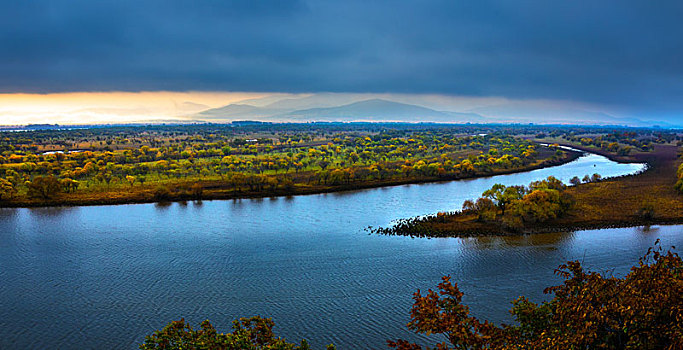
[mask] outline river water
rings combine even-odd
[[[414,290],[436,287],[442,275],[451,275],[465,293],[464,299],[475,315],[499,322],[509,322],[509,301],[521,295],[544,301],[543,289],[560,281],[552,272],[560,263],[577,258],[593,269],[624,274],[658,237],[666,245],[683,245],[680,226],[599,230],[502,238],[432,239],[368,235],[364,227],[390,224],[391,220],[459,208],[464,200],[475,197],[495,183],[524,184],[553,175],[566,181],[573,176],[599,173],[604,177],[641,171],[641,164],[618,164],[598,155],[588,155],[565,165],[517,174],[450,182],[399,186],[339,193],[263,199],[209,201],[185,203],[0,210],[0,348],[133,349],[144,337],[181,316],[195,324],[207,318],[220,330],[227,331],[231,321],[240,316],[263,315],[276,321],[275,333],[293,342],[307,337],[316,348],[331,342],[341,349],[384,348],[386,339],[401,338],[426,342],[406,329]]]

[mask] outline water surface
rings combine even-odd
[[[383,348],[386,339],[404,338],[424,342],[406,329],[414,290],[435,287],[442,275],[452,275],[475,314],[499,322],[510,322],[508,302],[522,294],[542,301],[542,288],[558,282],[552,270],[567,259],[579,259],[594,269],[625,273],[658,237],[668,245],[683,245],[680,226],[618,229],[505,238],[423,239],[369,235],[362,230],[367,226],[388,225],[392,220],[459,208],[464,200],[475,197],[495,183],[524,184],[553,175],[563,179],[597,173],[608,177],[640,171],[642,164],[616,164],[601,156],[589,155],[566,165],[523,173],[461,181],[390,187],[339,193],[265,199],[192,202],[187,203],[0,210],[0,348],[60,348],[133,349],[151,332],[182,316],[195,324],[207,318],[225,332],[236,317],[258,315],[272,317],[276,323],[276,333],[294,342],[307,337],[315,347],[332,342],[343,348]]]

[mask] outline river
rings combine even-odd
[[[316,347],[333,342],[341,349],[384,348],[386,339],[402,338],[422,342],[426,340],[406,329],[414,290],[435,287],[442,275],[451,275],[465,293],[464,301],[475,315],[499,322],[509,322],[509,301],[523,294],[537,301],[544,300],[542,289],[559,281],[552,270],[567,260],[580,259],[590,268],[624,274],[658,237],[666,245],[683,246],[680,226],[613,229],[516,237],[419,239],[366,234],[364,227],[390,224],[391,220],[459,208],[464,200],[475,197],[495,183],[524,184],[553,175],[564,180],[597,172],[604,177],[632,173],[642,169],[642,164],[617,164],[599,155],[588,155],[568,164],[529,172],[469,180],[389,187],[338,193],[275,198],[180,203],[0,210],[0,348],[133,349],[149,334],[181,316],[195,324],[207,318],[222,331],[227,331],[233,318],[256,315],[272,317],[276,323],[275,333],[294,342],[306,337]]]

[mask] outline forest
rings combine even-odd
[[[0,133],[0,206],[27,206],[61,204],[96,204],[282,195],[322,192],[405,183],[457,179],[526,170],[573,160],[577,155],[552,146],[545,146],[524,136],[548,131],[546,126],[538,130],[528,127],[421,124],[399,124],[328,123],[292,124],[237,123],[225,125],[116,126],[90,128],[8,131]],[[565,130],[562,135],[570,137],[577,131]]]

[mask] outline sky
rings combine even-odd
[[[48,124],[82,124],[160,122],[182,120],[201,111],[248,99],[263,97],[264,93],[206,92],[179,92],[165,91],[143,92],[118,92],[70,92],[37,94],[15,93],[0,94],[0,125]]]
[[[45,95],[67,97],[74,93],[111,93],[110,101],[144,91],[147,97],[164,93],[182,93],[194,96],[178,102],[214,105],[197,96],[226,94],[225,104],[238,99],[227,98],[230,94],[301,93],[329,92],[443,96],[458,99],[500,98],[515,101],[550,101],[597,106],[610,113],[683,123],[683,2],[665,0],[565,1],[547,0],[487,1],[426,0],[422,1],[380,0],[371,1],[281,0],[208,1],[150,0],[66,0],[0,1],[0,94],[0,124],[8,124],[9,116],[1,111],[19,109],[7,95],[24,94],[45,101]],[[157,114],[173,114],[164,107],[154,107]]]

